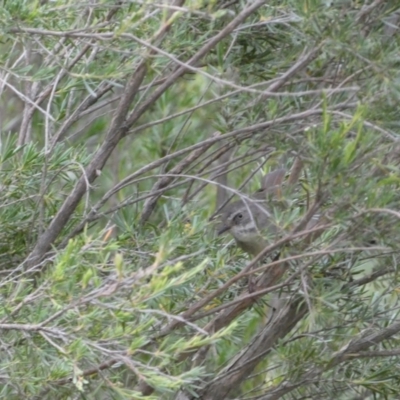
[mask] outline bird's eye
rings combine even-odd
[[[241,213],[240,213],[236,215],[237,220],[238,219],[242,219],[243,218],[243,214]]]

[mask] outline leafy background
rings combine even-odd
[[[226,1],[147,2],[135,1],[2,1],[0,9],[0,186],[0,261],[1,397],[9,399],[195,399],[395,399],[399,395],[399,347],[397,249],[399,241],[399,149],[398,142],[399,64],[399,7],[396,1]],[[251,294],[247,283],[250,266],[257,263],[237,248],[229,236],[216,237],[214,216],[232,193],[249,195],[259,188],[264,175],[283,166],[289,176],[278,199],[270,200],[270,210],[281,231],[263,260],[252,273],[259,284]],[[307,218],[318,214],[319,233],[310,236]],[[276,294],[288,299],[286,304],[272,308]],[[299,178],[290,183],[299,164]]]

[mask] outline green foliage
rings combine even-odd
[[[36,145],[17,146],[14,138],[7,136],[1,146],[0,163],[1,198],[0,218],[3,228],[0,236],[1,250],[1,261],[2,269],[7,269],[16,263],[21,262],[26,255],[27,250],[37,239],[38,233],[48,224],[77,180],[82,169],[87,161],[88,155],[84,148],[80,147],[74,148],[67,148],[62,145],[56,148],[50,157],[46,155],[44,150],[39,149]]]
[[[14,399],[173,399],[184,391],[189,398],[223,399],[228,398],[386,399],[396,398],[399,384],[398,346],[399,292],[398,262],[400,183],[398,134],[399,74],[399,34],[398,1],[371,2],[304,0],[269,1],[233,27],[247,2],[187,1],[178,6],[161,2],[105,1],[87,4],[74,1],[37,1],[5,0],[0,3],[0,262],[1,398]],[[267,235],[273,250],[250,270],[251,259],[237,248],[231,238],[215,236],[216,194],[249,194],[259,190],[262,176],[280,167],[288,170],[284,185],[269,200],[268,207],[277,229]],[[268,285],[256,285],[281,262],[282,274]],[[187,69],[179,69],[207,45],[205,53]],[[298,160],[303,162],[300,177],[289,183]],[[307,219],[314,206],[317,223],[317,228]],[[284,297],[293,310],[275,302]]]

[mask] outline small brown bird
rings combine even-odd
[[[254,194],[252,199],[241,199],[227,206],[222,215],[220,227],[218,231],[218,236],[228,231],[233,236],[238,246],[243,250],[252,256],[256,256],[265,248],[268,243],[266,237],[277,233],[277,227],[273,222],[270,211],[268,211],[266,202],[268,195],[276,193],[280,187],[286,172],[286,169],[277,169],[264,177],[263,182],[263,186],[259,191]]]
[[[260,201],[240,200],[229,205],[226,209],[222,216],[222,225],[218,231],[218,236],[229,231],[234,238],[238,246],[243,250],[253,256],[255,256],[264,249],[267,244],[266,240],[263,236],[264,231],[268,230],[268,234],[276,232],[276,228],[272,222],[270,213]]]

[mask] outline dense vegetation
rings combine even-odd
[[[400,346],[398,248],[400,241],[400,146],[398,142],[400,86],[400,6],[397,1],[368,0],[176,1],[166,2],[126,0],[69,1],[2,0],[0,11],[0,222],[0,332],[0,397],[8,399],[292,399],[399,399],[400,375]],[[268,206],[280,232],[256,260],[243,253],[229,237],[214,234],[218,213],[233,195],[250,195],[260,187],[263,175],[282,167],[287,171],[285,182]],[[271,304],[278,295],[282,300],[277,308]]]

